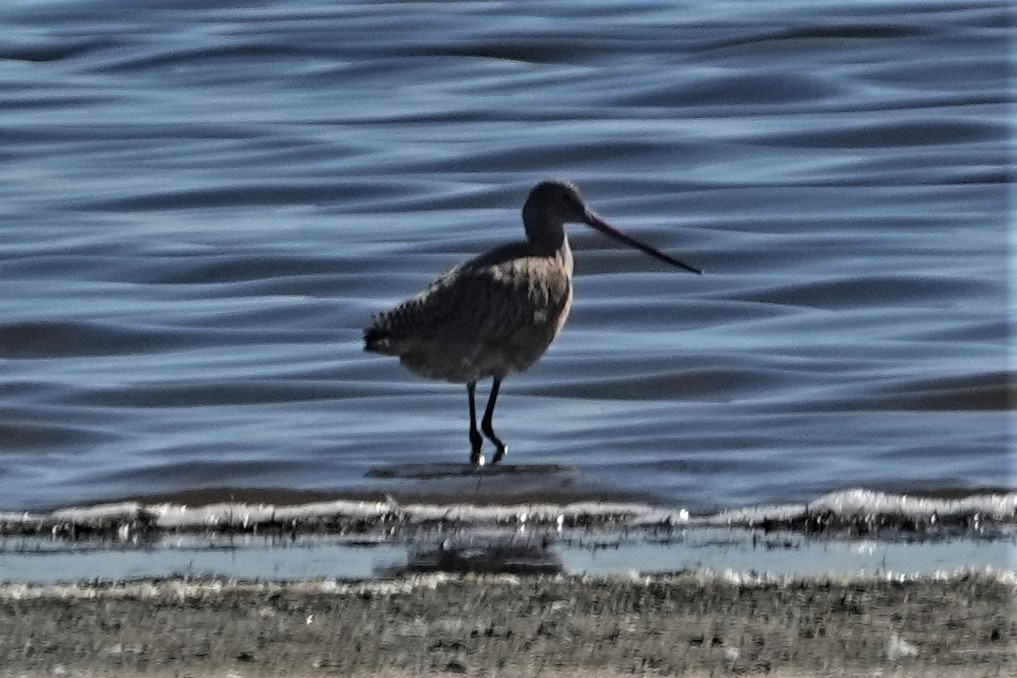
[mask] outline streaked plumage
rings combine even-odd
[[[379,314],[365,336],[368,350],[398,356],[402,364],[414,373],[433,379],[462,383],[524,371],[540,357],[554,338],[568,314],[571,297],[572,257],[568,247],[544,254],[534,254],[523,242],[505,246],[476,258],[451,270],[420,293],[388,312]]]
[[[572,299],[573,256],[564,230],[564,223],[584,223],[669,263],[692,271],[700,272],[614,230],[586,207],[574,184],[561,181],[545,181],[532,188],[522,211],[527,240],[494,249],[449,271],[418,294],[386,312],[376,315],[364,334],[365,350],[396,356],[407,369],[426,378],[467,384],[471,416],[471,462],[482,465],[482,439],[476,429],[474,391],[476,382],[489,377],[494,379],[482,426],[485,434],[498,447],[492,463],[498,463],[507,449],[492,431],[491,420],[500,382],[507,375],[527,370],[546,350],[568,317]]]

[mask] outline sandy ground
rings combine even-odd
[[[175,580],[104,587],[0,587],[0,676],[363,676],[465,675],[488,676],[585,676],[643,675],[896,676],[1017,676],[1017,618],[1012,580],[984,574],[897,582],[871,579],[735,583],[730,578],[684,575],[647,579],[428,575],[380,582],[267,584],[187,583]]]

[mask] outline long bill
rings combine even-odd
[[[594,213],[588,211],[585,216],[585,223],[600,232],[631,247],[639,250],[659,260],[693,273],[702,274],[703,271],[680,261],[615,229]]]

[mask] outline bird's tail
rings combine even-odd
[[[400,355],[407,347],[407,341],[420,334],[422,329],[426,324],[426,313],[423,312],[420,300],[414,297],[389,311],[382,312],[375,315],[363,335],[365,350],[390,355]]]
[[[384,316],[376,318],[374,323],[363,331],[364,351],[373,352],[389,355],[399,355],[396,347],[397,339],[384,321]]]
[[[390,345],[390,340],[386,333],[382,330],[376,327],[371,327],[364,330],[363,336],[364,344],[364,350],[369,352],[386,353]]]

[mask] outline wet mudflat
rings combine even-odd
[[[874,578],[796,579],[766,582],[694,575],[617,578],[432,576],[359,583],[244,584],[171,580],[102,587],[5,587],[0,593],[0,675],[122,676],[447,675],[561,676],[581,671],[586,675],[955,676],[1007,676],[1017,670],[1017,621],[1012,603],[1013,582],[1003,577],[983,574],[895,581]]]

